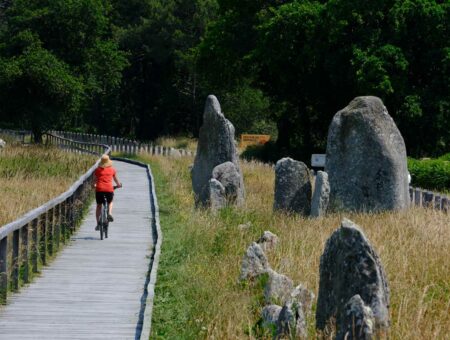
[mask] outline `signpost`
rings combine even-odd
[[[311,166],[314,167],[319,167],[323,168],[325,167],[326,159],[326,155],[324,154],[312,154],[311,157]]]
[[[246,134],[241,134],[240,147],[243,148],[247,147],[249,145],[261,145],[267,143],[270,139],[270,135],[266,135]]]

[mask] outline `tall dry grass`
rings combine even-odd
[[[92,156],[80,155],[64,152],[55,148],[39,146],[23,146],[19,144],[8,143],[7,147],[0,151],[0,227],[16,219],[28,211],[37,207],[66,191],[74,182],[94,164],[96,158]]]
[[[165,137],[161,137],[157,138],[154,144],[157,145],[168,147],[172,147],[178,149],[183,149],[195,152],[197,147],[197,139],[186,137],[176,137],[163,136]]]
[[[183,305],[180,310],[186,312],[185,329],[191,329],[189,333],[179,334],[181,338],[230,339],[270,338],[269,334],[263,334],[256,328],[262,305],[260,289],[237,283],[242,256],[249,244],[257,239],[264,230],[269,230],[280,236],[279,244],[276,250],[269,255],[270,264],[275,270],[292,278],[296,284],[303,283],[318,296],[320,258],[326,240],[339,225],[344,216],[357,223],[364,231],[378,253],[385,268],[391,292],[391,324],[390,338],[395,339],[449,339],[450,329],[450,216],[440,212],[418,208],[398,213],[364,214],[335,214],[319,219],[309,219],[298,216],[272,212],[274,176],[272,168],[256,163],[246,163],[242,164],[247,194],[246,205],[241,209],[226,209],[216,216],[207,211],[193,209],[193,199],[187,165],[193,161],[186,159],[172,160],[164,158],[152,158],[151,162],[161,169],[159,173],[169,180],[164,190],[177,199],[177,212],[171,210],[170,214],[180,214],[180,239],[176,242],[185,244],[180,257],[176,259],[177,267],[176,276],[184,286],[170,291],[170,285],[165,283],[164,294],[183,295]],[[314,312],[308,320],[310,337],[317,337],[314,328]],[[241,230],[237,225],[248,222],[252,225],[246,230]],[[171,270],[170,263],[159,270],[165,273]],[[168,326],[153,326],[171,334]],[[159,314],[158,308],[164,308],[158,300],[154,309]],[[163,249],[163,257],[169,251]],[[178,332],[185,332],[181,326]]]

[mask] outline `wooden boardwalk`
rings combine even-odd
[[[142,309],[141,302],[146,300],[143,294],[149,268],[152,244],[150,193],[146,169],[135,165],[114,161],[114,165],[118,172],[118,176],[124,187],[117,190],[115,194],[113,215],[115,220],[110,226],[109,238],[100,242],[98,231],[94,231],[95,223],[95,205],[91,205],[89,213],[78,232],[73,235],[70,243],[59,253],[51,264],[43,269],[41,275],[28,286],[21,289],[19,293],[11,295],[6,306],[0,306],[0,339],[134,339],[139,337],[139,317]]]

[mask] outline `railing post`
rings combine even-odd
[[[32,241],[31,246],[31,264],[33,274],[38,272],[38,265],[39,243],[39,230],[38,232],[39,225],[39,221],[40,217],[34,219],[31,224],[31,237]]]
[[[20,272],[22,279],[24,283],[28,283],[29,281],[29,228],[30,224],[28,224],[24,226],[20,230],[21,242],[20,248],[21,248],[20,260]]]
[[[47,220],[48,224],[46,228],[47,234],[47,249],[49,256],[53,256],[54,244],[54,228],[55,214],[54,207],[47,212],[48,214],[48,218]]]
[[[49,212],[47,211],[46,213],[42,215],[42,217],[39,222],[39,250],[40,260],[43,266],[47,264],[47,247],[48,241],[47,239],[48,233],[47,229],[49,225],[48,218],[49,220]]]
[[[415,191],[415,195],[414,193],[415,198],[415,202],[414,200],[415,205],[420,207],[421,206],[421,202],[422,194],[420,189],[416,188]]]
[[[20,241],[20,229],[13,231],[12,249],[11,282],[11,289],[15,291],[17,291],[19,287],[19,250],[20,244],[19,239]]]
[[[61,204],[59,204],[54,208],[55,212],[55,216],[54,231],[55,251],[57,251],[58,250],[60,246],[61,234]]]
[[[4,238],[0,240],[0,304],[5,304],[7,299],[8,285],[8,273],[7,262],[8,246],[7,237],[4,237]]]

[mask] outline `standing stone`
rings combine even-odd
[[[362,340],[370,340],[374,335],[373,327],[375,322],[373,313],[371,308],[367,307],[359,295],[354,295],[347,303],[344,307],[343,319],[341,324],[342,326],[339,330],[336,336],[337,339],[342,339],[351,340],[355,339]]]
[[[351,101],[349,105],[335,115],[329,127],[326,156],[326,165],[325,169],[329,176],[330,192],[330,210],[367,211],[396,210],[407,208],[409,204],[407,159],[404,140],[393,120],[380,99],[376,97],[367,96],[365,97],[358,97]]]
[[[346,305],[354,295],[359,295],[365,305],[372,311],[374,320],[373,331],[385,331],[389,326],[389,290],[385,273],[380,259],[359,227],[349,220],[344,219],[340,228],[336,230],[326,242],[325,249],[320,261],[320,274],[319,291],[316,314],[316,327],[322,331],[333,318],[336,322],[337,334],[345,334],[345,330],[349,327],[346,315]]]
[[[304,314],[304,315],[308,315],[311,311],[313,301],[315,297],[314,293],[306,288],[301,284],[294,288],[295,289],[291,292],[291,296],[290,299],[292,302],[296,302],[297,304],[302,306]]]
[[[285,339],[286,337],[290,339],[307,339],[307,329],[306,318],[303,311],[302,306],[294,302],[287,302],[283,307],[280,312],[279,317],[277,323],[277,332],[276,339]]]
[[[210,206],[213,211],[216,211],[226,206],[227,202],[226,201],[226,195],[225,188],[219,181],[215,179],[211,179],[209,182],[210,195]]]
[[[264,292],[265,302],[269,304],[271,303],[276,304],[283,305],[288,302],[291,297],[291,293],[294,287],[293,280],[286,276],[287,275],[280,274],[269,268],[268,273],[268,279],[264,288]]]
[[[276,246],[278,242],[278,236],[269,231],[265,231],[261,237],[257,240],[257,243],[261,246],[264,251],[272,251]]]
[[[283,158],[276,163],[275,170],[275,192],[274,209],[300,213],[307,216],[310,214],[311,204],[311,179],[310,172],[306,165],[302,162],[294,160],[290,158]]]
[[[262,313],[262,322],[263,320],[262,327],[273,328],[271,327],[276,328],[276,324],[278,320],[282,307],[281,307],[277,305],[268,305],[263,308]]]
[[[199,137],[196,155],[192,172],[192,182],[195,198],[196,205],[206,206],[209,202],[209,181],[212,177],[213,169],[218,165],[227,162],[232,162],[240,175],[240,183],[238,196],[243,198],[245,196],[244,191],[244,186],[235,145],[234,136],[235,130],[232,124],[226,119],[221,111],[220,104],[215,96],[211,95],[206,100],[203,118],[203,124],[199,132]]]
[[[212,177],[221,183],[225,189],[225,197],[227,204],[234,204],[241,205],[243,202],[243,198],[242,191],[240,187],[241,183],[241,176],[238,169],[234,163],[230,162],[226,162],[215,166],[212,172]]]
[[[0,139],[0,149],[4,148],[6,146],[6,142],[2,139]]]
[[[317,217],[324,216],[327,210],[329,201],[330,187],[328,180],[328,174],[322,171],[318,171],[316,176],[314,193],[313,193],[311,205],[311,217]]]
[[[243,258],[241,269],[240,280],[253,279],[262,274],[266,273],[270,268],[269,263],[267,257],[261,247],[257,243],[253,242],[249,247],[246,252]]]
[[[170,156],[177,158],[179,158],[183,155],[181,153],[178,149],[172,148],[170,148]]]

